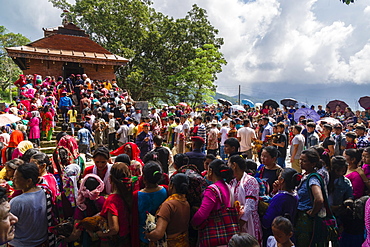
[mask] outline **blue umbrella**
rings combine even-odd
[[[294,119],[298,124],[300,116],[304,116],[306,120],[307,119],[311,119],[315,122],[319,121],[320,120],[320,116],[319,115],[316,111],[309,108],[299,108],[294,114]]]
[[[243,99],[241,102],[243,103],[241,104],[247,105],[252,108],[256,106],[255,105],[252,101],[247,99]]]

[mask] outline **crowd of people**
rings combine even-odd
[[[370,202],[368,198],[370,187],[370,135],[367,131],[370,118],[369,111],[352,113],[351,108],[330,110],[318,106],[317,114],[322,118],[319,122],[304,116],[295,116],[296,107],[275,108],[267,106],[262,109],[245,106],[244,110],[232,111],[229,105],[215,104],[211,105],[203,104],[193,108],[183,102],[176,106],[151,107],[147,116],[143,114],[144,110],[137,107],[127,91],[118,87],[117,82],[91,80],[85,74],[61,78],[47,77],[43,79],[37,75],[21,76],[16,83],[21,93],[4,111],[22,118],[18,122],[1,127],[0,141],[2,149],[0,179],[0,244],[11,246],[199,246],[303,246],[345,246],[370,246]],[[42,151],[40,140],[51,140],[56,135],[56,147],[51,157]],[[61,132],[53,133],[57,122],[61,122]],[[93,164],[85,163],[92,159]]]

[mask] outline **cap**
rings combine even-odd
[[[18,145],[17,147],[19,151],[23,154],[29,149],[33,148],[33,146],[32,142],[28,141],[21,141]]]
[[[69,76],[76,77],[74,76],[76,75],[72,74]]]
[[[199,136],[192,136],[191,139],[191,141],[196,142],[201,142],[203,145],[205,142],[204,138],[203,138]]]
[[[217,120],[213,120],[211,123],[211,125],[217,125],[218,124]]]
[[[148,123],[146,123],[141,126],[145,127],[150,127],[150,124]]]
[[[77,74],[76,77],[81,77],[81,75],[79,74]]]

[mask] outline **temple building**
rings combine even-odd
[[[44,33],[44,37],[29,44],[24,46],[6,48],[8,54],[24,73],[22,74],[37,74],[43,76],[62,76],[65,78],[72,74],[87,74],[89,78],[101,80],[106,79],[110,80],[115,78],[115,72],[118,68],[127,64],[129,59],[113,54],[89,38],[89,35],[72,23],[65,23],[64,25],[53,28],[49,28],[43,29]]]

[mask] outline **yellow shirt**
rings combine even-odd
[[[73,110],[69,110],[67,113],[69,117],[69,123],[76,123],[77,121],[77,110],[74,110],[74,113]]]
[[[106,82],[104,86],[106,89],[111,90],[112,88],[112,86],[110,82]]]
[[[6,173],[6,168],[4,167],[0,172],[0,179],[5,179]]]

